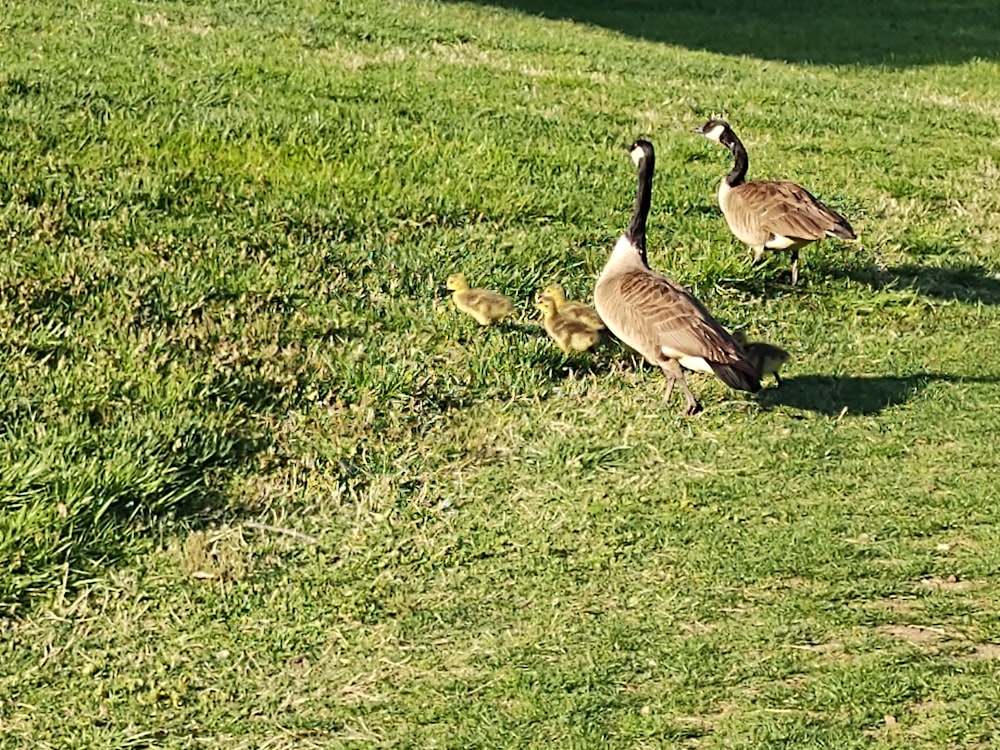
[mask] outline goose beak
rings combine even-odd
[[[691,129],[691,133],[703,134],[703,131],[702,126],[697,126]]]

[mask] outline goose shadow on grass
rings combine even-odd
[[[758,396],[758,403],[763,407],[787,406],[833,416],[842,414],[872,416],[907,402],[934,382],[1000,383],[1000,376],[980,376],[968,377],[939,373],[920,373],[906,376],[863,376],[805,375],[782,378],[782,386],[763,389]]]
[[[834,278],[847,278],[870,287],[875,290],[909,289],[926,296],[946,300],[958,300],[966,303],[996,305],[1000,304],[1000,273],[992,271],[980,265],[971,264],[952,267],[930,267],[907,264],[885,268],[871,266],[859,268],[839,268],[824,263],[817,271]]]

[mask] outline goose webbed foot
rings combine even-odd
[[[702,408],[700,404],[695,397],[688,386],[683,372],[680,372],[680,367],[678,364],[678,374],[677,379],[685,399],[685,407],[681,413],[687,416],[692,416],[700,412]]]
[[[692,400],[687,403],[680,413],[685,416],[694,416],[702,411],[702,407],[700,403],[692,398]]]

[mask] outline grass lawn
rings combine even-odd
[[[998,25],[990,2],[847,4],[835,14],[755,0],[732,10],[700,3],[588,3],[275,0],[267,3],[12,0],[0,23],[0,748],[673,747],[698,748],[992,748],[1000,741],[1000,457],[1000,173]],[[543,334],[531,301],[552,280],[584,300],[631,211],[636,172],[622,147],[642,135],[657,145],[649,262],[694,290],[720,320],[791,351],[782,386],[749,398],[705,377],[689,378],[706,411],[689,419],[664,400],[665,379],[614,344],[566,359]],[[795,179],[850,219],[861,239],[807,247],[798,287],[780,256],[755,269],[719,214],[714,193],[731,157],[689,130],[724,114],[750,150],[750,177]],[[455,270],[516,300],[517,320],[485,330],[453,309],[443,282]]]

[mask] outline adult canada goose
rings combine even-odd
[[[738,330],[733,332],[733,337],[742,347],[747,357],[758,369],[761,381],[769,375],[774,375],[776,387],[780,386],[782,382],[779,373],[779,368],[792,359],[790,353],[778,346],[764,342],[748,342],[744,331]]]
[[[583,302],[567,300],[564,289],[561,284],[554,282],[543,291],[540,296],[550,298],[553,302],[557,313],[563,318],[577,321],[594,330],[599,331],[605,328],[604,323],[593,308]]]
[[[638,169],[638,185],[632,218],[625,232],[618,240],[596,283],[594,297],[597,311],[609,330],[652,364],[661,368],[669,380],[666,397],[668,401],[675,383],[680,386],[686,401],[685,413],[694,415],[701,407],[688,387],[682,368],[714,374],[730,387],[750,392],[760,391],[758,371],[733,338],[688,290],[648,266],[646,248],[646,222],[650,207],[655,158],[653,145],[640,139],[630,147],[630,154]]]
[[[536,305],[543,315],[543,325],[547,333],[567,356],[573,350],[584,351],[595,345],[600,338],[600,332],[583,321],[567,317],[558,310],[555,300],[548,296],[541,295]]]
[[[799,248],[825,237],[835,237],[847,240],[857,239],[855,233],[846,219],[820,201],[804,188],[790,181],[759,180],[747,182],[748,158],[746,149],[726,121],[712,119],[693,131],[729,148],[734,158],[734,167],[721,181],[718,191],[718,201],[730,229],[737,238],[754,249],[753,265],[761,262],[765,249],[790,251],[792,262],[792,284],[797,283]]]
[[[457,309],[469,315],[482,325],[488,325],[515,312],[511,299],[499,293],[479,288],[470,288],[464,275],[456,272],[448,277],[446,283],[447,289],[452,291],[452,299]]]

